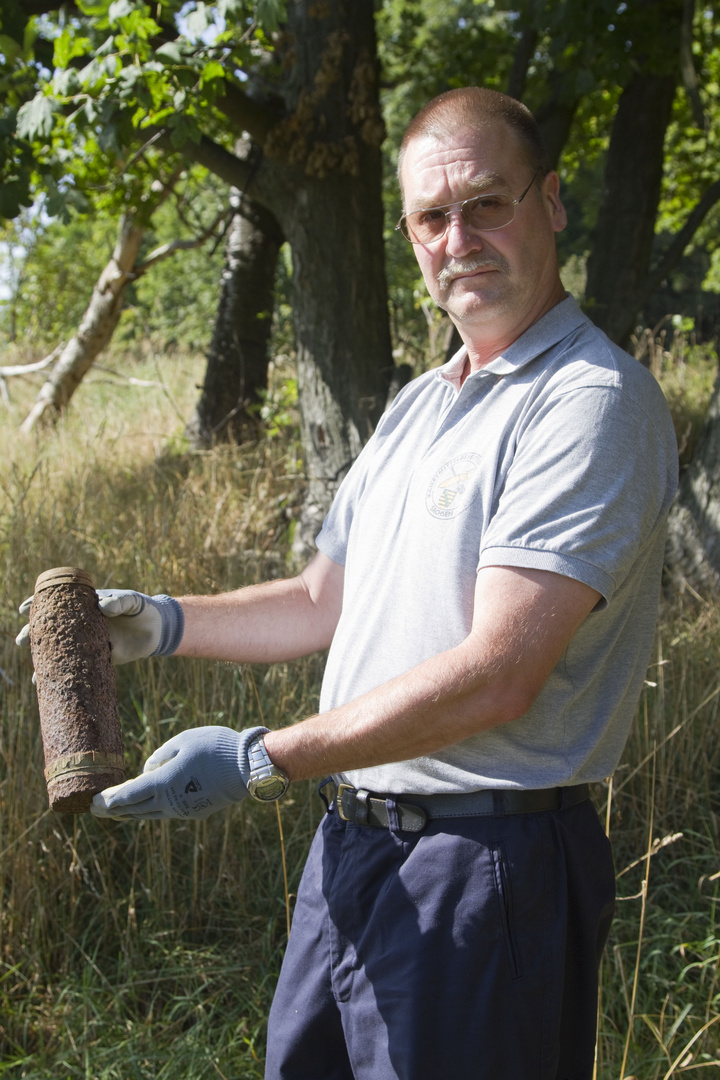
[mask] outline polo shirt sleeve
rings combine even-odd
[[[548,570],[579,580],[595,588],[608,603],[642,552],[656,540],[674,493],[675,443],[668,433],[667,411],[653,392],[646,403],[624,393],[618,384],[572,388],[555,396],[551,394],[517,426],[503,488],[481,543],[479,567],[504,565]]]
[[[368,469],[373,456],[377,431],[364,447],[341,484],[315,541],[318,550],[340,565],[345,566],[350,531],[356,507],[361,497],[367,481]]]

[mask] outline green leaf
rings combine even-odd
[[[219,0],[217,6],[218,14],[229,22],[238,20],[246,15],[246,8],[244,0]]]
[[[0,183],[0,219],[11,219],[17,216],[23,206],[27,207],[32,205],[32,198],[29,193],[28,185],[19,180],[11,179]]]
[[[65,68],[73,58],[84,55],[91,51],[91,41],[86,37],[78,37],[72,32],[70,27],[66,27],[54,43],[54,63],[56,67]]]
[[[17,124],[17,133],[19,137],[26,137],[32,139],[36,137],[47,138],[51,133],[53,126],[53,113],[56,105],[52,100],[39,92],[31,101],[24,104],[18,111]]]
[[[155,50],[155,55],[170,63],[181,63],[183,58],[183,50],[178,42],[167,42]]]
[[[182,115],[178,118],[170,133],[171,144],[176,147],[180,147],[189,140],[194,143],[198,143],[200,138],[200,133],[197,128],[197,125],[187,120],[186,116]]]
[[[0,33],[0,52],[5,58],[9,65],[14,64],[21,52],[21,48],[18,42],[6,35]]]
[[[278,29],[279,23],[285,19],[285,0],[258,0],[256,8],[256,17],[259,24],[266,32],[272,32]]]
[[[202,86],[211,81],[218,78],[225,79],[225,69],[222,64],[214,60],[205,64],[201,74],[200,85]]]
[[[98,144],[100,148],[106,151],[117,151],[119,148],[118,129],[116,124],[106,122],[99,133],[98,138]]]
[[[54,218],[59,218],[64,222],[69,221],[66,199],[64,193],[56,188],[49,196],[47,200],[45,209],[49,217]]]
[[[132,15],[134,10],[131,0],[113,0],[108,11],[108,19],[111,24],[116,22],[121,18]]]
[[[100,46],[95,49],[95,56],[104,56],[110,54],[114,51],[114,46],[115,44],[113,35],[111,35]]]
[[[105,81],[108,76],[112,77],[115,73],[116,58],[113,56],[98,59],[94,58],[78,72],[78,76],[82,85],[88,90],[92,90]],[[108,64],[112,65],[111,70],[104,67]]]
[[[212,15],[208,11],[206,6],[203,0],[199,0],[194,11],[188,13],[185,20],[188,34],[191,38],[201,38],[202,35],[213,21]]]
[[[79,89],[80,83],[77,72],[74,68],[67,68],[63,70],[57,70],[53,76],[52,85],[54,93],[59,96],[70,96]]]

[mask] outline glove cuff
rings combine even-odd
[[[217,762],[217,774],[220,788],[230,801],[239,801],[247,795],[247,783],[250,777],[250,768],[248,756],[248,748],[258,735],[266,734],[270,730],[264,726],[251,727],[238,733],[232,729],[216,728],[217,735],[214,749]]]
[[[168,656],[173,654],[179,646],[184,633],[184,615],[182,607],[176,599],[164,594],[159,594],[148,598],[149,602],[158,610],[161,618],[161,631],[159,641],[155,649],[150,655],[155,656]]]
[[[243,782],[247,788],[247,783],[250,777],[250,766],[248,752],[250,744],[259,736],[268,733],[270,729],[263,726],[251,727],[240,732],[240,741],[237,748],[237,753],[238,765]]]

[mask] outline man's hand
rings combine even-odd
[[[112,662],[116,666],[138,659],[143,659],[152,656],[168,656],[176,651],[183,636],[184,626],[183,609],[178,601],[164,594],[150,596],[131,590],[97,590],[100,610],[109,618],[108,628],[112,649]],[[16,645],[29,646],[29,626],[25,625],[17,636]],[[20,605],[19,612],[23,616],[29,612],[34,597],[30,597]]]
[[[117,786],[108,788],[94,797],[90,812],[99,817],[146,819],[186,819],[201,820],[232,803],[240,802],[248,795],[247,784],[249,777],[248,746],[258,734],[264,734],[268,729],[261,727],[250,728],[240,732],[221,726],[208,726],[185,731],[170,739],[151,755],[145,763],[142,775]]]

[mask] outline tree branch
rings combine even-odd
[[[0,378],[27,375],[41,370],[50,365],[55,360],[65,346],[62,344],[42,360],[23,365],[16,365],[0,367]]]
[[[699,129],[705,131],[709,131],[709,119],[704,110],[700,92],[699,82],[692,53],[693,33],[693,26],[695,11],[695,0],[684,0],[683,13],[681,26],[679,56],[681,76],[685,90],[689,100],[694,121]]]
[[[82,15],[74,0],[24,0],[22,7],[22,14],[28,17],[38,15],[46,14],[55,11],[64,6],[68,14],[75,15]]]
[[[522,16],[522,26],[514,54],[511,71],[508,79],[507,92],[511,97],[522,100],[525,88],[529,63],[534,53],[538,38],[538,32],[534,22],[536,11],[543,6],[542,0],[528,0]]]
[[[247,132],[258,145],[263,145],[271,129],[281,121],[282,115],[274,109],[255,100],[248,95],[234,82],[226,81],[224,95],[215,102],[216,108],[224,114],[236,129]]]
[[[152,132],[154,145],[170,153],[178,154],[205,167],[229,185],[243,190],[254,170],[254,163],[250,160],[244,160],[224,148],[207,136],[202,136],[197,144],[189,139],[179,146],[173,145],[167,131]]]
[[[688,216],[684,225],[675,236],[670,246],[658,263],[649,273],[640,291],[636,310],[640,310],[665,278],[669,275],[679,261],[703,220],[720,199],[720,178],[710,185]]]
[[[190,250],[200,246],[212,236],[220,223],[230,214],[235,214],[235,208],[224,209],[218,214],[210,226],[195,238],[187,240],[178,240],[166,243],[153,250],[142,263],[135,268],[133,276],[137,278],[143,275],[150,267],[181,250]]]

